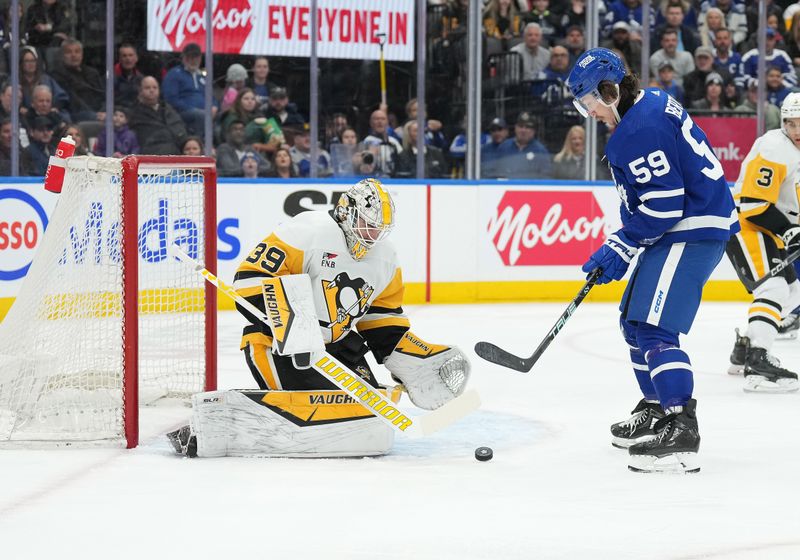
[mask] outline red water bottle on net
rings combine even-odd
[[[50,157],[46,173],[44,184],[45,189],[51,192],[60,193],[62,189],[66,168],[66,159],[74,155],[76,147],[74,139],[69,134],[61,139],[56,149],[55,155]]]

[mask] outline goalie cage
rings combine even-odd
[[[213,159],[201,157],[130,156],[123,159],[82,157],[69,158],[63,189],[18,296],[0,327],[0,447],[38,447],[52,445],[138,445],[140,405],[165,397],[186,398],[197,392],[216,389],[216,292],[193,271],[169,255],[169,246],[175,242],[214,272],[216,265],[216,172]]]

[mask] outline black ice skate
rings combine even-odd
[[[798,331],[800,328],[800,315],[790,313],[782,320],[778,327],[777,339],[796,339],[798,336]]]
[[[631,413],[632,415],[628,420],[612,424],[611,431],[613,437],[612,441],[612,445],[617,448],[626,449],[637,443],[647,441],[656,436],[653,427],[657,420],[664,417],[664,413],[659,403],[652,403],[642,399],[637,405]]]
[[[765,348],[749,347],[744,370],[745,379],[744,392],[751,392],[783,393],[797,391],[799,387],[797,374],[781,367],[778,359],[768,353]]]
[[[176,452],[176,453],[190,457],[197,457],[197,447],[196,436],[193,435],[191,431],[191,426],[187,425],[175,431],[171,432],[166,435]]]
[[[747,350],[750,342],[748,336],[740,336],[738,329],[735,329],[736,340],[735,341],[734,347],[730,355],[730,365],[728,369],[728,374],[735,375],[743,375]]]
[[[691,398],[680,412],[673,412],[658,420],[654,427],[656,434],[655,439],[634,445],[629,448],[629,469],[634,472],[657,473],[698,473],[700,469],[697,459],[697,453],[699,449],[700,439],[695,411],[697,402]]]

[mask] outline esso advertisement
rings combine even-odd
[[[539,191],[521,190],[517,191],[505,191],[487,225],[488,236],[505,266],[519,266],[578,265],[583,263],[589,254],[603,243],[610,228],[605,216],[592,191]]]
[[[32,194],[20,188],[0,188],[0,284],[21,279],[26,275],[32,261],[34,254],[48,223],[48,209]]]

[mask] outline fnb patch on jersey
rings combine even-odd
[[[323,252],[321,262],[321,266],[329,268],[336,268],[336,263],[334,260],[338,255],[335,253],[327,252]]]

